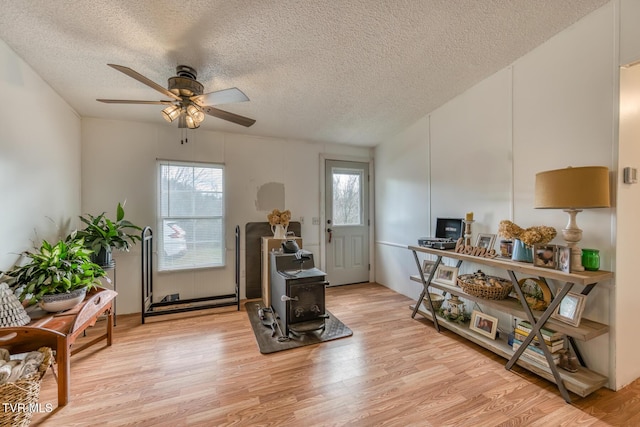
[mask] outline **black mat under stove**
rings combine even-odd
[[[290,339],[286,341],[277,340],[281,336],[279,331],[272,338],[272,329],[264,325],[258,316],[258,309],[265,306],[261,301],[245,302],[245,308],[250,320],[253,331],[261,353],[266,354],[323,342],[351,336],[354,332],[327,310],[324,312],[329,316],[325,321],[325,326],[324,330],[319,330],[303,333],[296,336],[292,334]],[[280,324],[280,330],[282,330],[282,324]]]

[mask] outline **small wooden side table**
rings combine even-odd
[[[39,347],[46,346],[56,351],[56,360],[58,368],[58,406],[64,406],[69,402],[70,390],[70,356],[105,339],[107,346],[111,346],[114,320],[113,308],[113,301],[118,292],[112,290],[99,287],[88,293],[84,301],[73,309],[64,312],[52,314],[41,311],[30,313],[32,320],[29,324],[21,327],[12,327],[0,328],[0,346],[8,349],[13,353],[18,353],[37,350]],[[104,334],[77,348],[72,348],[75,341],[89,327],[95,325],[98,317],[107,314],[107,329]]]

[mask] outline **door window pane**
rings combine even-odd
[[[333,186],[333,210],[332,215],[333,225],[337,226],[344,225],[362,225],[362,180],[363,178],[361,170],[339,169],[335,168],[332,170]]]

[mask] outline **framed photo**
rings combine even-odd
[[[555,245],[534,245],[534,265],[540,267],[556,269],[558,264],[558,247]]]
[[[426,275],[427,279],[429,274],[430,274],[434,267],[436,263],[435,261],[429,260],[424,260],[423,263],[422,270],[425,277]]]
[[[470,329],[480,334],[488,337],[492,339],[496,339],[496,335],[498,323],[498,319],[492,316],[483,313],[473,309],[469,329]]]
[[[487,234],[479,233],[476,240],[475,246],[489,250],[493,249],[496,237],[496,234]]]
[[[558,246],[558,265],[557,269],[570,274],[571,264],[570,266],[571,258],[571,247]]]
[[[447,285],[456,286],[457,282],[456,281],[458,273],[458,268],[442,265],[440,265],[436,271],[433,281],[443,284]]]
[[[586,299],[585,295],[569,292],[562,300],[554,312],[551,317],[576,327],[578,327],[580,323]]]

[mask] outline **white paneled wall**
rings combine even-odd
[[[567,225],[568,215],[560,211],[534,209],[534,192],[535,174],[540,171],[575,166],[600,165],[616,170],[613,160],[614,145],[614,113],[617,109],[617,72],[614,63],[614,7],[610,4],[589,15],[577,24],[517,61],[513,68],[513,120],[515,219],[518,224],[533,225],[539,223],[552,226],[559,230]],[[602,268],[611,270],[612,229],[610,225],[612,212],[609,208],[584,211],[578,215],[578,225],[585,231],[581,246],[601,248]]]
[[[424,118],[387,143],[379,145],[376,149],[376,160],[375,183],[376,194],[375,209],[376,216],[375,227],[376,242],[375,251],[376,280],[396,291],[415,298],[419,295],[420,287],[414,282],[409,281],[407,273],[415,265],[413,260],[408,257],[408,251],[400,245],[407,245],[415,240],[416,235],[427,235],[431,234],[429,194],[430,188],[428,184],[429,168],[428,118]]]
[[[496,233],[500,219],[512,219],[521,226],[550,225],[560,229],[567,223],[563,211],[537,211],[533,205],[535,172],[573,165],[604,165],[615,171],[613,156],[615,149],[617,71],[615,61],[616,1],[596,11],[504,69],[491,76],[436,110],[402,133],[377,147],[375,153],[377,165],[385,165],[383,172],[378,167],[376,196],[377,224],[377,281],[415,299],[422,287],[406,283],[407,278],[416,268],[410,252],[400,246],[415,243],[418,237],[433,233],[425,233],[424,220],[433,226],[437,217],[464,217],[466,212],[474,211],[473,235],[479,232]],[[604,256],[603,268],[612,269],[613,239],[613,208],[582,212],[578,220],[585,232],[585,244],[601,249]],[[614,357],[610,349],[615,347],[615,332],[582,345],[589,367],[610,377],[612,387],[616,386]],[[615,303],[612,283],[594,292],[585,313],[588,318],[612,324],[611,310]],[[405,221],[402,233],[395,231],[397,225],[379,213],[391,210],[402,212]],[[408,165],[429,171],[428,175],[406,170]],[[395,182],[406,190],[392,189],[380,181]],[[421,188],[409,198],[406,189]]]
[[[500,220],[511,217],[512,167],[511,118],[511,69],[507,68],[495,74],[433,112],[430,117],[431,147],[430,151],[431,213],[431,223],[435,224],[435,218],[458,217],[464,218],[466,212],[474,212],[474,222],[471,229],[475,233],[495,233]]]

